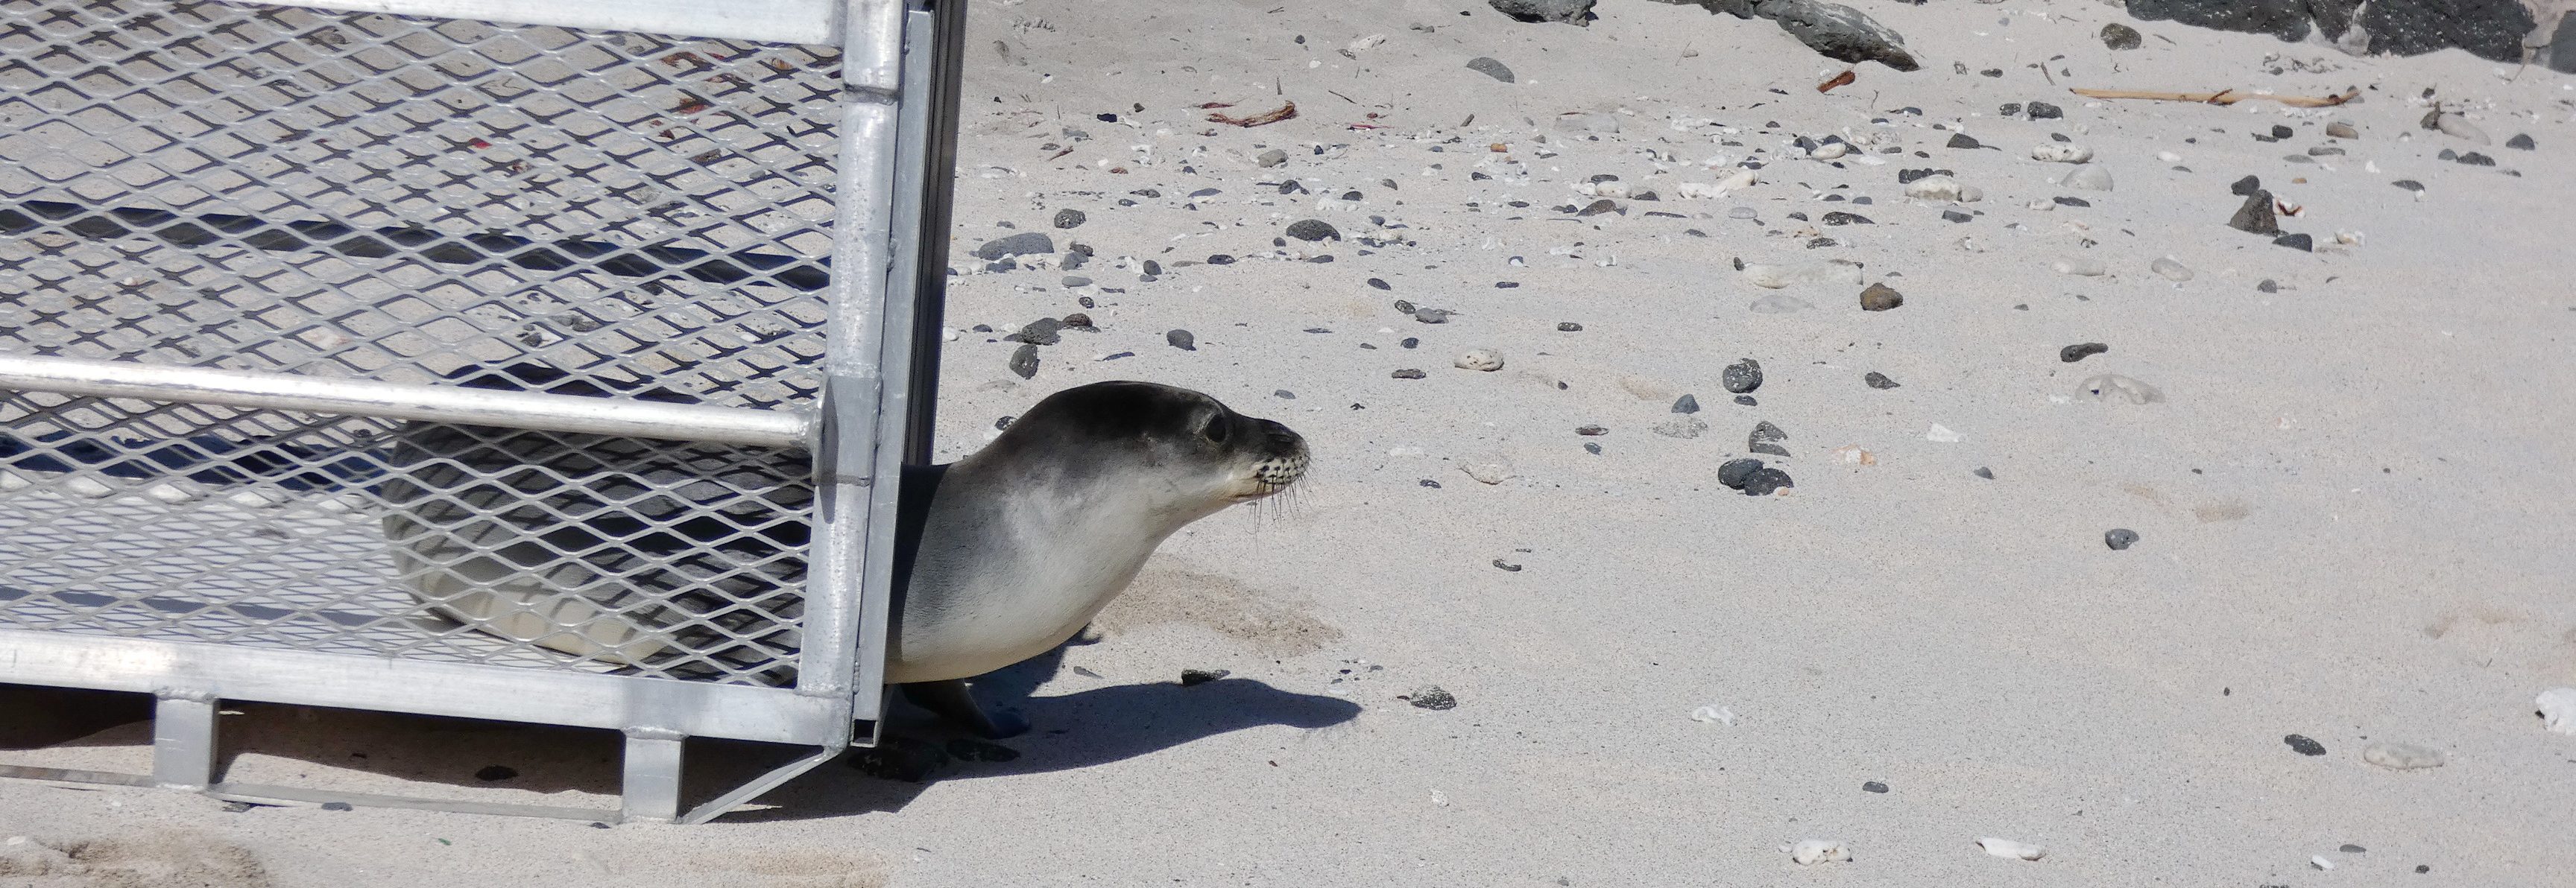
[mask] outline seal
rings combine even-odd
[[[411,422],[395,438],[380,496],[394,508],[383,519],[401,577],[420,601],[467,627],[589,658],[684,677],[791,683],[801,599],[813,491],[805,455],[737,447]],[[1113,381],[1068,388],[1043,399],[981,450],[952,464],[906,468],[900,489],[885,680],[917,704],[987,737],[1015,735],[1026,723],[978,707],[965,680],[1035,657],[1065,642],[1124,590],[1162,540],[1195,520],[1283,491],[1302,476],[1311,458],[1303,437],[1277,422],[1244,416],[1204,393],[1149,382]],[[611,394],[596,384],[541,367],[522,365],[470,375],[461,385],[583,395]],[[684,394],[629,388],[621,393],[644,400],[695,401]]]

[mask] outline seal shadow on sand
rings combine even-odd
[[[1033,695],[1063,671],[1066,648],[1099,642],[1088,632],[1047,653],[972,681],[980,702],[1020,712],[1033,726],[1032,733],[996,744],[972,738],[892,695],[878,747],[851,751],[722,819],[729,821],[795,819],[898,810],[936,781],[1069,770],[1133,758],[1225,733],[1270,725],[1316,730],[1353,720],[1362,707],[1343,698],[1285,692],[1253,679],[1227,678],[1185,688],[1175,681],[1117,685],[1054,696]],[[228,703],[218,771],[228,779],[339,789],[501,801],[476,790],[587,794],[610,806],[619,790],[620,739],[611,731],[254,703]],[[1342,635],[1295,598],[1157,558],[1096,624],[1111,635],[1164,622],[1198,624],[1275,659],[1315,652]],[[14,711],[56,721],[0,747],[109,746],[150,747],[149,698],[137,695],[0,687]],[[807,752],[810,748],[708,739],[690,740],[683,801],[701,801]],[[299,762],[393,778],[412,786],[346,786],[324,774],[299,781]],[[494,780],[494,765],[509,773]]]

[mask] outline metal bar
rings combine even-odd
[[[840,6],[837,0],[726,0],[720,4],[703,0],[617,0],[613,2],[531,2],[527,0],[248,0],[262,5],[298,7],[662,34],[833,46],[842,43]]]
[[[152,776],[90,770],[11,765],[0,765],[0,778],[126,786],[141,788],[158,788],[155,780]]]
[[[847,5],[843,15],[843,79],[852,86],[881,91],[891,91],[897,87],[903,48],[900,32],[904,23],[904,5],[902,0],[846,0]]]
[[[621,819],[626,821],[667,822],[677,819],[680,804],[679,795],[683,762],[684,736],[676,732],[650,728],[630,728],[625,731],[622,786]]]
[[[846,751],[847,744],[835,743],[826,745],[816,752],[776,768],[716,798],[691,809],[675,822],[684,825],[692,825],[705,823],[739,805],[754,799]]]
[[[909,278],[914,288],[909,417],[903,450],[906,463],[925,466],[933,461],[936,397],[941,351],[947,257],[950,245],[967,4],[966,0],[926,0],[936,28],[913,52],[928,56],[929,76],[907,75],[902,101],[907,109],[918,103],[928,109],[928,122],[912,131],[929,136],[926,154],[918,164],[908,163],[902,169],[918,174],[916,182],[899,185],[903,195],[918,196],[922,208],[910,247],[898,246],[899,252],[915,256],[916,266]]]
[[[872,488],[880,380],[877,336],[885,321],[883,288],[888,261],[888,225],[896,109],[862,94],[854,98],[842,121],[832,280],[829,288],[824,390],[819,410],[820,442],[814,452],[816,464],[815,526],[810,550],[797,693],[851,702],[865,585],[870,493]]]
[[[540,817],[612,823],[620,819],[620,812],[614,810],[440,799],[320,790],[274,785],[224,782],[207,787],[203,794],[222,800],[261,803],[327,804],[337,802],[357,807],[389,808],[507,816]],[[18,776],[1,772],[0,776]]]
[[[825,745],[846,738],[851,727],[850,701],[800,695],[785,689],[557,671],[71,634],[43,630],[0,629],[0,682],[166,694],[174,691],[220,698],[620,730],[635,725],[658,725],[690,735],[805,745]]]
[[[163,696],[157,699],[154,723],[153,781],[161,789],[202,790],[213,783],[217,746],[217,700],[209,696]]]
[[[65,358],[0,354],[0,389],[182,402],[287,411],[776,447],[807,447],[811,420],[802,413],[442,386]]]

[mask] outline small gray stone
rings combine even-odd
[[[1004,337],[1004,341],[1013,341],[1039,345],[1054,345],[1059,343],[1061,339],[1060,331],[1068,325],[1064,322],[1055,318],[1041,318],[1026,325],[1019,331]]]
[[[1763,382],[1763,373],[1757,360],[1748,357],[1726,367],[1722,373],[1722,385],[1730,393],[1742,394],[1757,390]]]
[[[1946,147],[1956,149],[1974,149],[1984,147],[1978,140],[1963,133],[1954,133],[1947,143]]]
[[[1871,793],[1882,794],[1886,793],[1890,790],[1885,783],[1877,781],[1866,781],[1862,786],[1863,791]]]
[[[2131,26],[2115,22],[2105,25],[2100,32],[2100,38],[2106,47],[2112,50],[2132,50],[2140,48],[2142,44],[2142,34]]]
[[[1874,283],[1862,291],[1859,297],[1861,306],[1864,310],[1876,312],[1890,310],[1904,304],[1904,300],[1900,292],[1881,283]]]
[[[1037,372],[1039,361],[1036,344],[1023,344],[1009,357],[1008,368],[1014,373],[1024,379],[1032,379]]]
[[[1758,497],[1770,495],[1780,488],[1793,487],[1795,482],[1781,469],[1766,467],[1755,471],[1747,477],[1741,489],[1745,495]]]
[[[2266,278],[2258,282],[2256,289],[2260,292],[2267,293],[2278,293],[2279,286],[2275,280]]]
[[[1399,369],[1391,373],[1391,378],[1400,379],[1418,380],[1426,377],[1425,371],[1418,369]]]
[[[1077,288],[1091,286],[1094,282],[1091,278],[1075,275],[1067,275],[1062,277],[1060,283],[1066,288]]]
[[[1792,454],[1776,442],[1788,440],[1787,435],[1775,425],[1766,421],[1760,421],[1748,435],[1747,449],[1752,452],[1786,457]]]
[[[1971,472],[1978,477],[1989,480],[1993,480],[1995,476],[1990,468],[1985,467],[1981,467]]]
[[[2304,232],[2284,235],[2274,239],[2273,244],[2305,251],[2313,252],[2313,238]]]
[[[2072,363],[2080,361],[2087,357],[2108,352],[2110,348],[2105,344],[2097,342],[2090,342],[2065,346],[2061,349],[2060,354],[2061,362]]]
[[[1064,208],[1054,214],[1051,223],[1056,229],[1070,229],[1078,227],[1087,221],[1087,215],[1078,209]]]
[[[1670,412],[1677,414],[1693,414],[1699,412],[1701,408],[1694,395],[1684,394],[1679,397],[1670,408]]]
[[[2126,550],[2136,543],[2140,537],[2134,531],[2123,528],[2114,528],[2104,533],[2104,542],[2111,550]]]
[[[2297,734],[2288,734],[2282,740],[2294,751],[2305,756],[2321,756],[2326,754],[2327,750],[2322,744],[2310,738]]]
[[[1191,687],[1222,679],[1230,675],[1230,670],[1215,670],[1183,669],[1178,682],[1184,687]]]
[[[1050,253],[1054,251],[1053,241],[1047,235],[1037,232],[1025,232],[988,241],[975,249],[972,255],[979,259],[996,260],[1014,256]]]
[[[2425,186],[2419,181],[2408,179],[2394,180],[2391,184],[2397,187],[2421,194],[2425,190]]]
[[[1872,371],[1865,374],[1864,381],[1868,387],[1881,390],[1897,388],[1901,385],[1878,371]]]
[[[2360,137],[2356,128],[2348,122],[2336,121],[2328,124],[2324,131],[2328,137],[2343,139],[2356,139]]]
[[[1194,335],[1186,329],[1174,329],[1167,332],[1166,337],[1167,343],[1176,348],[1187,351],[1196,351]]]
[[[1430,710],[1448,710],[1456,708],[1458,702],[1453,694],[1435,685],[1428,685],[1415,690],[1406,697],[1413,707]]]
[[[2507,140],[2504,147],[2521,150],[2536,150],[2536,142],[2527,134],[2518,134]]]
[[[1489,57],[1479,57],[1466,62],[1466,67],[1505,83],[1514,83],[1515,79],[1513,72],[1501,62]]]
[[[1290,224],[1286,230],[1287,236],[1303,241],[1318,242],[1328,239],[1339,240],[1343,237],[1334,226],[1321,220],[1313,219],[1306,219]]]
[[[1580,332],[1584,330],[1583,324],[1575,322],[1560,322],[1557,326],[1558,332]]]
[[[2108,191],[2114,190],[2114,183],[2107,169],[2097,164],[2086,164],[2075,168],[2060,179],[2058,184],[2065,187],[2085,190]]]
[[[1284,165],[1289,158],[1285,150],[1273,148],[1262,152],[1256,156],[1257,167],[1270,168]]]
[[[1732,489],[1741,489],[1754,472],[1761,470],[1764,466],[1763,460],[1748,458],[1739,458],[1722,464],[1719,468],[1717,478],[1722,485]]]
[[[1679,439],[1696,439],[1709,428],[1709,423],[1694,416],[1680,416],[1652,426],[1650,430],[1656,434]]]
[[[1591,10],[1597,0],[1488,0],[1492,8],[1517,21],[1528,23],[1554,22],[1586,26],[1594,16]]]
[[[1418,322],[1426,324],[1445,324],[1452,315],[1450,311],[1436,308],[1422,307],[1415,310],[1412,315]]]
[[[2280,234],[2273,199],[2269,192],[2257,188],[2249,194],[2244,202],[2227,223],[2232,229],[2269,236]]]

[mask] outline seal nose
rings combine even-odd
[[[1275,458],[1303,457],[1308,452],[1303,437],[1279,422],[1263,419],[1253,419],[1255,426],[1268,444],[1269,455]]]

